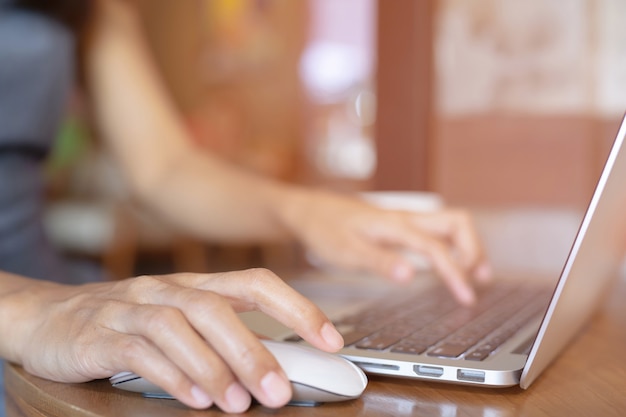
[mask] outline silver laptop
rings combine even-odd
[[[319,304],[343,334],[346,344],[339,354],[354,362],[368,373],[396,377],[493,387],[520,386],[526,389],[569,343],[600,305],[611,284],[619,275],[626,248],[626,151],[623,145],[626,128],[626,116],[622,123],[560,276],[549,280],[549,285],[530,285],[528,280],[504,279],[480,291],[478,304],[470,308],[459,306],[436,280],[417,280],[415,287],[398,293],[380,280],[325,274],[318,271],[291,281],[296,288]],[[251,329],[279,340],[304,343],[282,326],[260,313],[245,313],[241,316]]]

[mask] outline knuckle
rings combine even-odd
[[[120,342],[119,351],[123,359],[124,363],[130,364],[132,367],[144,360],[146,352],[149,350],[149,344],[144,338],[140,337],[126,337]]]
[[[159,306],[146,309],[144,320],[144,325],[147,332],[152,335],[159,334],[169,334],[174,332],[182,325],[184,320],[182,312],[175,308],[163,306]]]
[[[124,291],[129,298],[140,302],[146,300],[146,294],[150,291],[157,290],[163,288],[166,284],[155,276],[149,275],[144,275],[129,279],[125,282],[127,285]]]
[[[274,273],[269,270],[265,268],[253,268],[247,270],[246,277],[246,284],[252,294],[257,294],[264,293],[268,285],[272,284],[279,281],[279,279]]]
[[[217,355],[213,360],[209,360],[195,365],[193,372],[205,387],[210,387],[211,392],[220,396],[220,392],[225,391],[236,379],[229,365]]]
[[[235,379],[229,367],[221,363],[212,363],[214,364],[204,366],[205,369],[203,369],[201,374],[206,378],[207,383],[211,386],[216,390],[225,390]]]
[[[231,306],[220,294],[210,291],[206,291],[201,294],[189,293],[186,302],[187,309],[193,313],[202,313],[208,310],[213,311],[222,311]]]
[[[89,314],[89,319],[92,323],[107,327],[121,312],[123,313],[127,306],[126,303],[114,299],[110,299],[98,304],[94,307],[93,299],[91,304],[86,304],[90,307],[82,308],[88,312],[83,314]]]
[[[437,265],[442,265],[446,264],[450,262],[450,257],[448,251],[448,247],[441,242],[433,240],[424,247],[424,254],[428,257]]]
[[[252,268],[247,270],[250,276],[256,281],[272,281],[278,278],[273,272],[266,268]]]
[[[237,349],[236,354],[237,361],[247,369],[256,369],[260,364],[272,365],[276,360],[270,355],[268,355],[266,349],[259,343],[255,343],[251,345],[247,344],[243,344]]]

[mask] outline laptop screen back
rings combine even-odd
[[[623,144],[626,133],[626,117],[622,123],[565,265],[551,302],[523,372],[520,385],[526,389],[572,339],[597,308],[613,279],[617,276],[626,251],[626,151]]]

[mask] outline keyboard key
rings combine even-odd
[[[344,346],[349,346],[354,344],[358,342],[373,333],[371,331],[357,330],[353,330],[344,333],[340,331],[343,337],[344,341]]]
[[[415,343],[411,343],[404,341],[393,346],[390,350],[390,352],[397,353],[413,354],[418,355],[416,354],[421,354],[427,350],[430,346],[430,345]]]
[[[466,351],[468,347],[465,345],[460,345],[447,343],[436,347],[433,351],[428,352],[428,356],[444,357],[449,358],[454,358],[458,357]]]

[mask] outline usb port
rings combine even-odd
[[[430,366],[422,365],[414,365],[413,367],[414,371],[417,375],[431,377],[441,377],[443,374],[443,368],[439,367]]]
[[[485,382],[485,372],[483,371],[472,370],[458,369],[457,372],[457,379],[461,381],[478,382]]]

